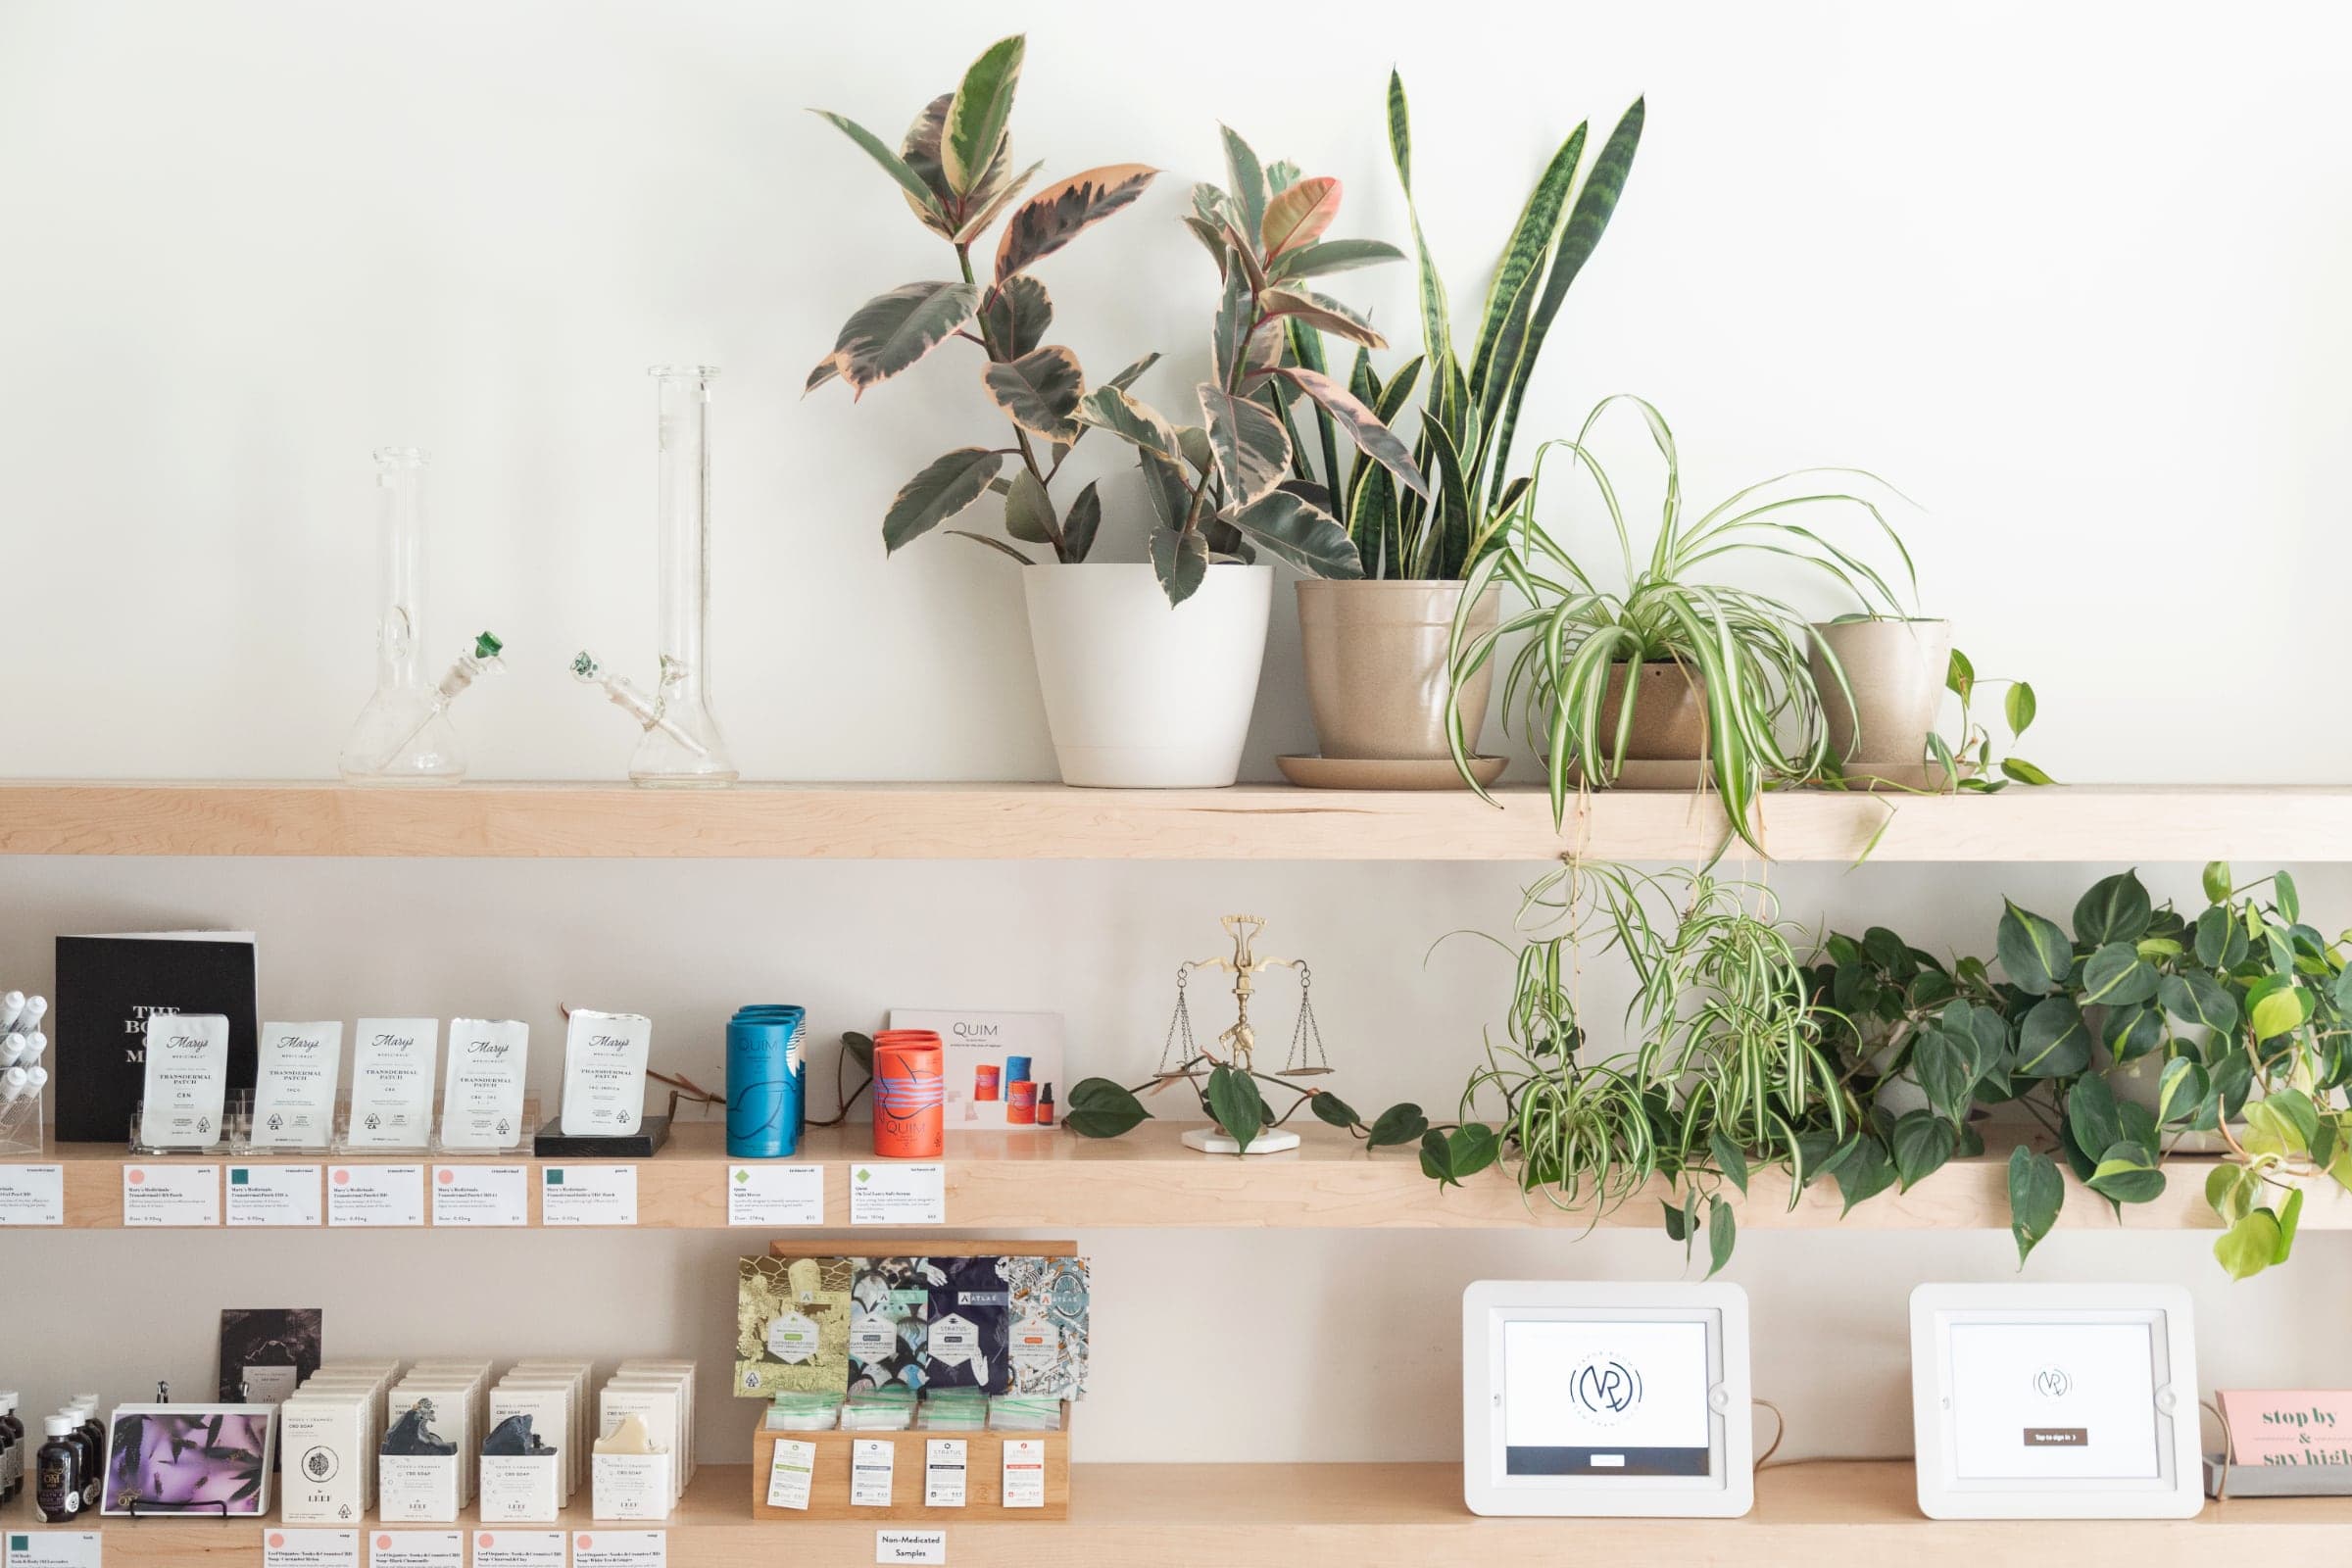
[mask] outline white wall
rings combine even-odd
[[[1578,287],[1531,402],[1530,430],[1558,429],[1605,391],[1645,391],[1676,419],[1694,498],[1804,462],[1863,463],[1927,504],[1911,534],[1932,611],[1952,614],[1983,671],[2032,675],[2046,716],[2027,754],[2071,779],[2328,780],[2352,766],[2352,739],[2321,702],[2338,635],[2319,597],[2352,565],[2332,482],[2348,395],[2351,138],[2329,74],[2352,30],[2330,8],[1847,7],[1196,4],[1147,22],[1114,5],[357,5],[0,3],[0,540],[2,772],[25,776],[323,776],[367,689],[372,609],[368,448],[404,441],[435,452],[434,647],[493,624],[517,664],[462,710],[480,776],[615,776],[630,736],[561,665],[581,643],[640,674],[651,660],[651,362],[719,363],[717,692],[747,775],[784,778],[1042,777],[1052,769],[1010,570],[956,540],[883,560],[877,519],[906,472],[990,427],[969,368],[949,359],[865,399],[797,389],[856,303],[944,263],[882,177],[802,107],[838,108],[891,134],[994,35],[1032,31],[1015,145],[1055,172],[1141,159],[1170,172],[1140,206],[1044,266],[1072,345],[1097,371],[1168,349],[1149,389],[1173,402],[1200,363],[1212,279],[1174,220],[1190,179],[1216,176],[1215,121],[1348,184],[1345,232],[1400,237],[1379,104],[1392,59],[1412,86],[1425,220],[1465,302],[1556,137],[1646,92],[1650,129],[1616,225]],[[825,1031],[867,1024],[892,1003],[954,1000],[1068,1011],[1079,1071],[1148,1071],[1165,1025],[1166,974],[1228,907],[1257,906],[1318,966],[1326,1029],[1352,1101],[1448,1100],[1504,999],[1496,965],[1441,934],[1508,919],[1512,867],[333,864],[54,861],[0,863],[0,978],[45,986],[54,933],[195,921],[260,929],[266,1011],[289,1017],[398,1007],[530,1016],[545,1050],[558,999],[651,1008],[673,1065],[715,1071],[717,1023],[738,1001],[791,991]],[[1085,1238],[1100,1266],[1101,1379],[1081,1444],[1091,1458],[1361,1457],[1449,1453],[1455,1292],[1477,1276],[1676,1273],[1680,1250],[1649,1235],[1105,1233]],[[0,1241],[0,1295],[29,1396],[205,1380],[217,1304],[323,1303],[337,1350],[724,1354],[731,1238],[114,1238],[90,1233]],[[1751,1235],[1732,1272],[1756,1294],[1760,1391],[1793,1413],[1792,1452],[1901,1452],[1902,1295],[1923,1278],[2011,1278],[2006,1236]],[[2180,1278],[2200,1288],[2209,1383],[2342,1378],[2325,1310],[2348,1283],[2341,1239],[2315,1235],[2287,1274],[2226,1289],[2197,1235],[2057,1236],[2028,1276]],[[2060,913],[2097,867],[1777,870],[1791,911],[1984,951],[2004,891]],[[1250,771],[1309,743],[1287,604],[1262,691]],[[1410,277],[1398,269],[1339,280],[1409,343]],[[2324,870],[2304,880],[2323,921],[2352,918],[2352,880]],[[1131,472],[1114,469],[1113,527],[1141,512]],[[710,1442],[740,1446],[740,1413],[719,1412]]]

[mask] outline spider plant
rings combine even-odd
[[[1774,596],[1710,580],[1735,558],[1778,557],[1818,572],[1871,611],[1900,615],[1904,602],[1878,567],[1796,519],[1799,508],[1838,508],[1865,514],[1901,559],[1901,582],[1915,599],[1917,581],[1909,554],[1878,501],[1847,486],[1854,480],[1896,494],[1863,469],[1800,468],[1742,488],[1693,520],[1685,514],[1675,437],[1657,409],[1624,393],[1596,404],[1575,438],[1544,442],[1524,491],[1472,538],[1470,568],[1447,658],[1455,691],[1513,641],[1501,696],[1505,726],[1523,731],[1544,759],[1555,823],[1564,822],[1568,792],[1614,783],[1623,768],[1646,666],[1671,664],[1704,705],[1703,757],[1738,834],[1760,853],[1756,803],[1768,785],[1810,779],[1830,760],[1822,699],[1807,663],[1808,617]],[[1641,415],[1665,472],[1657,528],[1642,550],[1618,491],[1589,444],[1597,423],[1619,407]],[[1607,585],[1584,564],[1588,558],[1540,520],[1546,463],[1561,455],[1589,477],[1614,535],[1622,575]],[[1489,631],[1472,633],[1466,608],[1496,580],[1509,582],[1526,606]],[[1491,800],[1469,771],[1470,742],[1456,709],[1449,709],[1449,747],[1466,782]],[[1844,672],[1832,657],[1828,665],[1848,702]]]

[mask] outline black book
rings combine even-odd
[[[144,1092],[146,1018],[153,1013],[222,1014],[230,1021],[226,1088],[250,1091],[256,1082],[258,1046],[256,948],[252,933],[187,932],[94,936],[61,936],[56,939],[56,980],[51,1018],[54,1132],[60,1142],[123,1144]]]

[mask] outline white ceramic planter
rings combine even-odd
[[[1062,780],[1075,786],[1142,788],[1225,787],[1236,781],[1255,699],[1269,620],[1272,579],[1271,565],[1212,564],[1200,591],[1172,608],[1149,564],[1033,564],[1022,573],[1034,655]]]

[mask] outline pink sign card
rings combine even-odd
[[[2233,1447],[2233,1462],[2243,1465],[2294,1465],[2352,1466],[2352,1391],[2311,1390],[2225,1391],[2217,1393]]]

